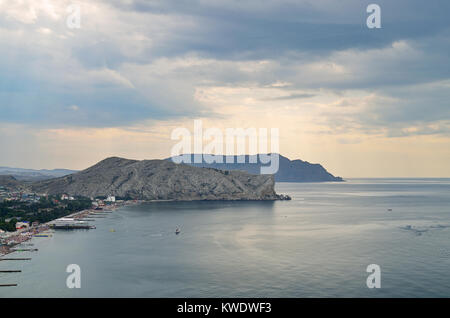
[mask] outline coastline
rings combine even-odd
[[[89,216],[94,216],[102,212],[110,213],[121,207],[129,205],[135,205],[144,203],[163,202],[183,202],[206,201],[265,201],[292,200],[289,195],[278,194],[276,199],[264,200],[245,200],[241,199],[231,200],[207,200],[209,199],[198,200],[194,199],[190,200],[162,199],[148,200],[135,200],[125,201],[104,206],[99,210],[92,208],[72,213],[63,217],[51,220],[51,221],[32,227],[25,229],[18,230],[7,235],[4,234],[0,248],[0,257],[3,257],[16,251],[14,248],[30,240],[37,235],[48,235],[44,232],[51,230],[56,222],[61,219],[71,219],[80,221],[85,218],[89,218]],[[48,236],[52,236],[49,232]],[[95,227],[89,227],[95,229]]]
[[[18,230],[5,235],[2,239],[2,243],[0,246],[0,257],[2,257],[17,251],[14,248],[30,240],[34,237],[38,235],[45,235],[45,232],[51,230],[54,223],[60,219],[67,218],[71,218],[75,220],[81,219],[97,214],[101,211],[110,213],[114,211],[118,208],[123,206],[137,204],[141,203],[141,201],[126,201],[122,203],[117,203],[110,205],[106,206],[100,210],[96,210],[92,208],[72,213],[63,217],[55,219],[45,223],[32,227],[25,229]],[[50,236],[52,235],[49,233],[47,234]]]

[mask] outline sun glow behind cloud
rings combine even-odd
[[[448,64],[449,24],[444,14],[432,11],[433,19],[417,19],[422,26],[418,32],[412,11],[418,8],[425,12],[434,9],[413,0],[403,7],[380,0],[380,5],[389,8],[383,29],[370,33],[361,22],[365,17],[364,5],[359,1],[346,1],[339,7],[328,1],[266,2],[262,5],[254,2],[201,2],[187,6],[183,2],[101,1],[80,1],[82,29],[68,29],[65,23],[69,1],[0,1],[0,46],[3,58],[0,62],[1,129],[0,146],[8,151],[1,155],[1,165],[41,168],[64,167],[82,169],[107,156],[115,155],[139,159],[169,157],[171,144],[170,133],[174,127],[191,127],[195,118],[203,119],[205,125],[222,129],[230,127],[280,127],[280,151],[287,156],[324,164],[332,173],[346,177],[379,176],[450,176],[450,144],[449,69],[442,66]],[[409,31],[403,27],[405,22],[412,20]]]

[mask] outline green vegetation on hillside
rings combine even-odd
[[[49,196],[48,198],[42,197],[39,202],[35,203],[13,201],[0,203],[0,229],[6,231],[15,231],[16,222],[21,221],[29,221],[30,223],[37,221],[40,223],[44,223],[91,207],[91,203],[90,199],[79,197],[71,201],[59,201],[57,197]]]

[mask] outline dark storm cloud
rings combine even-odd
[[[160,52],[164,54],[180,54],[191,51],[196,51],[211,56],[223,58],[272,58],[281,55],[286,51],[303,51],[324,54],[334,51],[355,48],[359,49],[380,48],[400,40],[416,40],[437,34],[449,28],[448,14],[450,10],[450,2],[444,0],[429,2],[416,0],[376,1],[382,9],[382,30],[369,30],[366,25],[366,8],[372,1],[349,0],[343,1],[180,1],[152,1],[137,0],[129,2],[115,1],[111,2],[121,9],[139,12],[149,12],[157,14],[175,15],[182,19],[192,19],[198,22],[196,27],[179,31],[176,42],[169,41]]]
[[[298,1],[199,1],[176,0],[154,1],[136,1],[102,0],[103,12],[85,8],[81,30],[68,31],[63,22],[41,15],[33,21],[21,21],[10,18],[19,11],[0,13],[1,51],[0,71],[1,121],[43,125],[111,126],[124,125],[147,119],[162,119],[203,115],[214,116],[214,109],[209,112],[194,97],[197,88],[208,85],[234,87],[256,86],[265,87],[279,81],[291,83],[285,89],[285,96],[271,99],[285,100],[318,97],[327,91],[351,93],[357,91],[384,97],[391,102],[376,102],[351,120],[368,125],[385,126],[395,123],[404,125],[421,120],[426,123],[449,118],[448,87],[439,83],[449,79],[448,56],[450,49],[450,1],[387,0],[373,1],[346,0]],[[382,29],[368,29],[366,25],[366,6],[374,1],[381,6]],[[251,64],[263,60],[269,62],[261,67]],[[309,93],[296,95],[295,90]]]

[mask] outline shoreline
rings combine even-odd
[[[104,206],[99,210],[92,208],[76,212],[70,214],[27,229],[18,230],[14,232],[10,232],[10,235],[4,235],[2,239],[2,243],[0,246],[0,258],[14,252],[13,248],[31,240],[35,235],[45,234],[46,231],[51,230],[55,222],[63,218],[82,219],[103,211],[112,212],[124,206],[158,202],[194,202],[198,201],[217,202],[222,202],[227,201],[233,202],[254,201],[269,202],[291,200],[291,196],[280,194],[279,193],[278,198],[265,200],[261,199],[250,200],[236,199],[235,200],[219,199],[210,200],[206,199],[184,199],[186,200],[168,199],[142,200],[131,200]]]
[[[119,208],[124,206],[138,204],[142,203],[142,201],[128,201],[118,204],[108,205],[104,207],[100,210],[96,210],[92,208],[79,211],[70,214],[47,222],[34,227],[18,230],[14,232],[10,232],[10,235],[6,235],[2,238],[2,242],[3,242],[0,246],[0,257],[3,257],[7,255],[15,252],[14,248],[30,240],[37,235],[43,234],[47,231],[52,229],[52,225],[58,220],[62,218],[68,218],[79,219],[84,218],[99,212],[102,211],[112,212]]]

